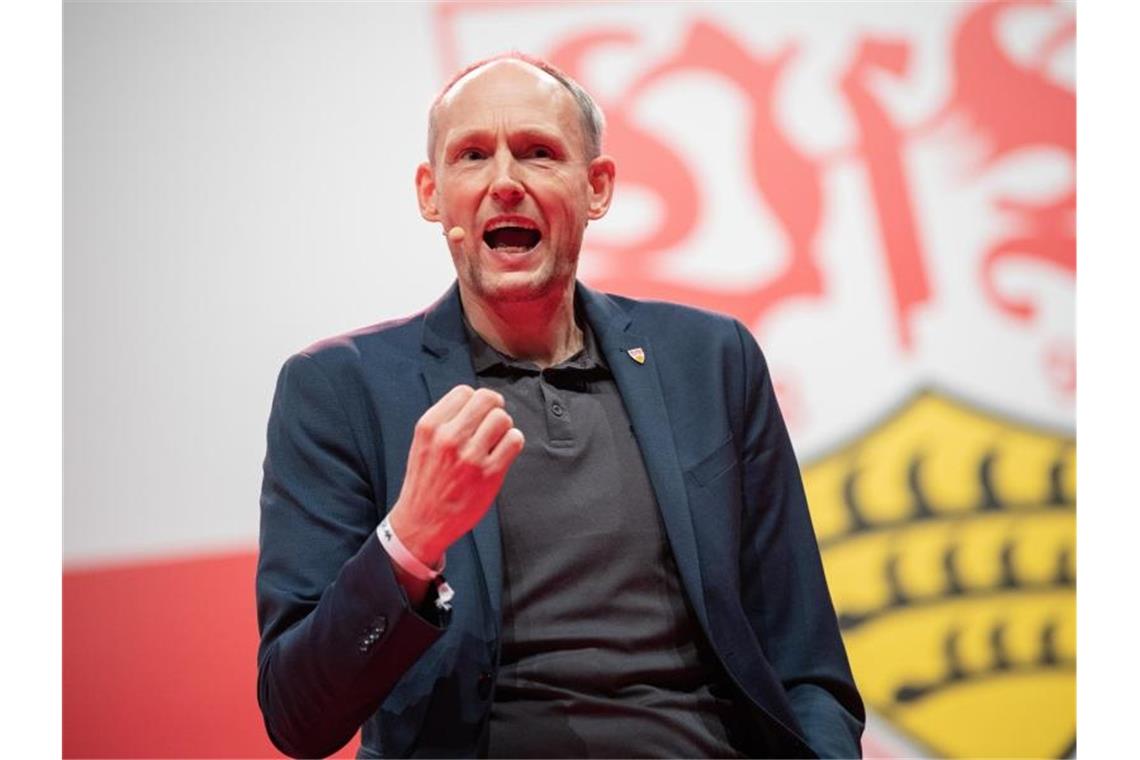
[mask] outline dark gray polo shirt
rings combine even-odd
[[[490,757],[740,757],[741,729],[730,690],[684,595],[651,486],[618,389],[584,320],[578,319],[585,333],[585,349],[559,366],[546,369],[499,354],[467,326],[478,384],[501,392],[516,426],[526,435],[526,445],[508,473],[497,500],[503,549],[503,621],[500,662],[489,732]]]

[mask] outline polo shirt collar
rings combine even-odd
[[[495,368],[505,368],[516,372],[539,373],[539,367],[533,362],[516,359],[498,351],[485,341],[473,328],[464,313],[462,322],[469,343],[472,365],[477,375],[485,374]],[[583,332],[584,340],[584,348],[552,369],[586,371],[608,368],[597,343],[592,327],[577,308],[576,321]]]

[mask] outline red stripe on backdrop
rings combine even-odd
[[[63,757],[281,757],[266,737],[256,699],[256,652],[258,640],[254,596],[255,552],[164,562],[150,562],[110,568],[65,571],[63,581]],[[335,757],[352,757],[359,742],[355,739]]]
[[[63,757],[282,757],[267,739],[256,700],[256,652],[258,640],[254,596],[255,552],[163,562],[149,562],[108,568],[65,571],[63,579]],[[895,754],[865,737],[864,752],[866,757],[889,758]],[[333,757],[354,757],[359,743],[359,735]]]

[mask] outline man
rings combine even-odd
[[[601,115],[581,88],[544,63],[513,54],[476,65],[453,80],[431,109],[428,159],[415,174],[421,214],[443,227],[457,273],[457,286],[423,314],[323,342],[289,359],[280,376],[269,424],[257,587],[261,633],[258,694],[269,736],[288,755],[331,754],[363,726],[361,756],[856,756],[864,718],[828,595],[797,468],[761,353],[746,329],[728,318],[673,305],[638,302],[592,292],[574,280],[585,226],[608,211],[615,180],[614,160],[600,153]]]

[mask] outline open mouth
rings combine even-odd
[[[494,250],[506,253],[525,253],[536,247],[541,240],[541,233],[535,229],[513,226],[504,226],[484,232],[483,239],[487,246]]]

